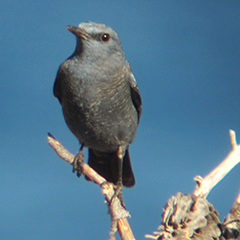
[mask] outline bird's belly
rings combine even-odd
[[[75,103],[66,101],[64,102],[67,104],[63,104],[63,111],[66,122],[68,126],[73,133],[84,146],[100,151],[115,151],[119,145],[128,145],[134,140],[137,128],[138,123],[137,116],[137,112],[131,101],[121,101],[122,105],[116,104],[116,101],[108,101],[92,99],[91,102],[88,97],[88,101],[83,99]]]

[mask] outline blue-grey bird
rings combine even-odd
[[[135,180],[131,165],[129,153],[129,146],[134,140],[141,115],[142,107],[140,92],[130,66],[123,53],[119,36],[113,29],[103,24],[91,22],[82,22],[78,27],[70,26],[66,28],[77,37],[77,44],[74,53],[65,61],[59,67],[54,85],[54,96],[57,97],[62,106],[63,114],[68,127],[77,138],[82,146],[80,151],[82,151],[83,146],[89,148],[89,159],[87,163],[108,181],[120,185],[130,187],[135,184]]]

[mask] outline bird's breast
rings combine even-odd
[[[85,146],[98,150],[115,150],[119,145],[130,144],[134,139],[137,127],[137,112],[132,102],[129,84],[125,80],[123,74],[121,75],[111,77],[107,76],[102,76],[90,74],[80,75],[80,77],[74,73],[71,77],[71,81],[66,81],[64,86],[65,94],[62,104],[65,119],[69,127],[82,144],[84,142]]]

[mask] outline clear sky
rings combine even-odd
[[[162,209],[169,198],[180,191],[187,194],[193,192],[195,185],[192,178],[197,175],[204,176],[228,155],[231,148],[229,137],[229,129],[234,129],[240,137],[240,1],[208,1],[173,1],[169,0],[147,1],[91,1],[87,0],[53,1],[8,0],[1,2],[0,14],[1,28],[0,44],[1,52],[1,77],[0,100],[1,104],[0,137],[1,148],[0,175],[0,231],[1,239],[8,240],[22,239],[27,240],[107,239],[110,226],[110,220],[104,198],[98,186],[74,175],[71,166],[59,158],[47,143],[47,132],[51,132],[58,140],[74,154],[79,150],[79,144],[64,122],[59,102],[53,97],[52,90],[58,66],[74,51],[76,39],[66,28],[67,24],[76,26],[82,21],[91,21],[105,23],[117,31],[122,41],[122,45],[140,88],[143,102],[143,112],[136,139],[130,148],[132,163],[137,183],[133,189],[124,189],[124,199],[132,217],[129,221],[137,239],[144,239],[144,234],[153,232],[160,225]],[[210,193],[208,199],[219,212],[222,220],[227,215],[240,189],[239,165]]]

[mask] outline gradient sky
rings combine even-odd
[[[104,23],[116,30],[122,41],[123,48],[140,88],[143,102],[143,112],[136,139],[130,148],[132,163],[137,183],[133,189],[124,189],[124,197],[127,208],[131,214],[130,224],[137,239],[144,239],[144,234],[151,233],[156,230],[161,220],[162,209],[169,198],[180,191],[187,194],[193,192],[195,185],[192,178],[197,175],[204,176],[228,155],[231,148],[229,137],[229,129],[234,129],[240,137],[240,1],[208,1],[173,1],[169,0],[147,1],[91,1],[87,0],[53,1],[8,0],[1,2],[0,14],[1,26],[1,79],[0,100],[1,104],[0,137],[1,146],[0,179],[1,202],[0,207],[0,230],[1,240],[28,240],[107,239],[110,226],[110,217],[99,186],[76,177],[72,172],[71,166],[59,158],[47,143],[47,133],[51,132],[60,142],[74,154],[79,150],[79,144],[64,122],[59,102],[53,97],[52,89],[58,67],[74,50],[76,42],[75,36],[66,30],[67,25],[77,25],[84,21],[92,21]],[[228,213],[240,189],[239,165],[210,193],[208,199],[220,213],[222,221]]]

